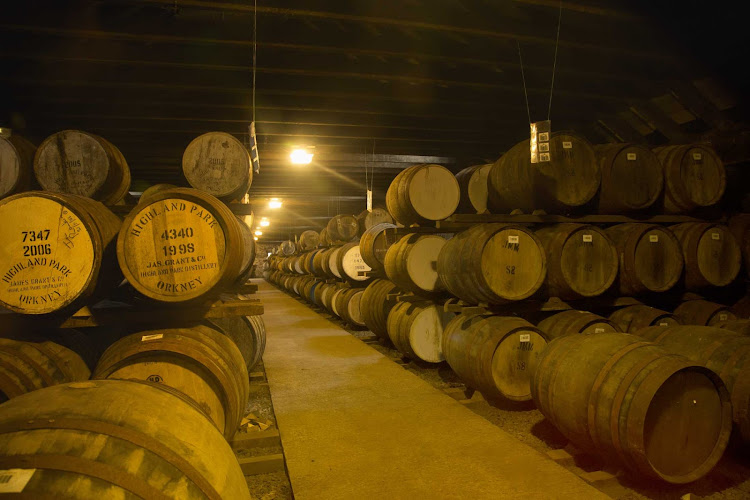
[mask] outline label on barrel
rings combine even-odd
[[[570,141],[563,141],[562,144],[564,149],[572,149],[572,142]]]
[[[124,239],[124,256],[127,268],[135,281],[134,286],[157,296],[174,297],[189,295],[197,295],[212,288],[222,275],[222,266],[225,255],[225,235],[221,225],[215,215],[205,207],[185,199],[169,198],[141,207],[131,220]]]
[[[544,143],[539,143],[538,148],[540,152],[549,152],[550,150],[549,143],[547,142],[542,142]]]
[[[79,296],[90,282],[95,265],[94,244],[81,219],[60,202],[36,196],[29,196],[10,201],[0,206],[0,239],[3,243],[0,247],[0,303],[29,314],[39,314],[52,312],[63,307]]]
[[[352,248],[346,253],[342,259],[343,267],[343,273],[351,279],[358,281],[363,281],[370,278],[365,274],[373,269],[366,264],[361,257],[360,248],[361,247],[357,246]]]
[[[146,335],[142,336],[142,342],[153,340],[161,339],[163,338],[163,334],[159,333],[161,334],[154,334]]]
[[[593,241],[593,235],[589,234],[584,234],[582,238],[583,238],[583,242],[588,243],[594,242]]]
[[[540,153],[539,156],[539,161],[542,162],[547,162],[551,161],[551,158],[549,153]]]
[[[725,313],[723,313],[719,315],[720,322],[721,321],[726,321],[728,319],[728,315]]]
[[[5,470],[0,470],[0,493],[18,493],[22,492],[37,469],[7,469]]]
[[[696,152],[692,153],[692,155],[693,161],[701,161],[702,159],[702,153]]]
[[[633,161],[637,160],[637,154],[635,153],[627,153],[626,156],[628,161]]]
[[[594,333],[604,333],[605,331],[605,329],[600,327],[596,327],[594,331]]]
[[[649,235],[649,241],[652,243],[656,243],[660,240],[659,239],[658,235],[654,234],[650,234],[652,235]]]
[[[517,235],[509,235],[508,238],[508,243],[513,244],[518,244],[519,242],[519,236]]]
[[[669,326],[668,323],[664,322],[660,322],[662,323],[659,323],[659,326],[665,327]]]
[[[520,334],[519,336],[520,338],[520,342],[530,342],[531,340],[531,335],[529,334]]]
[[[717,232],[713,232],[715,233],[711,233],[711,236],[712,240],[720,240],[720,234]]]

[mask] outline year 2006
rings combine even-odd
[[[48,228],[42,230],[22,231],[22,242],[30,244],[23,245],[24,256],[34,256],[47,255],[51,254],[51,247],[50,243],[42,243],[48,240],[51,232]]]

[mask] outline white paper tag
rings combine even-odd
[[[520,339],[520,342],[530,342],[531,338],[530,339],[530,334],[521,334],[519,335]]]
[[[651,243],[655,243],[659,241],[659,239],[658,235],[654,234],[650,234],[652,235],[649,235],[649,240]]]
[[[549,162],[550,160],[550,154],[548,153],[541,153],[540,152],[539,157],[540,162]]]
[[[8,469],[6,470],[0,470],[0,493],[21,493],[37,469]]]
[[[712,240],[720,240],[720,233],[716,232],[712,233],[711,232],[711,236]]]
[[[159,339],[163,338],[163,334],[152,334],[150,335],[146,335],[142,336],[142,342]]]
[[[583,237],[583,242],[584,242],[588,243],[593,241],[593,236],[590,234],[584,234]]]
[[[628,161],[633,161],[637,159],[637,154],[635,153],[627,153],[626,156]]]
[[[719,315],[720,322],[721,321],[726,321],[728,317],[728,315],[724,313],[723,313]]]
[[[508,243],[514,244],[518,244],[519,242],[519,236],[517,235],[509,235],[508,238]]]
[[[572,142],[570,141],[563,141],[563,143],[562,144],[564,149],[572,149]]]
[[[542,142],[538,144],[538,148],[539,152],[548,152],[550,151],[549,144],[548,142]]]
[[[668,323],[664,322],[661,322],[660,324],[659,322],[659,326],[665,327],[668,326]]]
[[[538,141],[541,142],[549,142],[549,132],[543,132],[538,134]]]
[[[598,327],[596,329],[595,327],[594,333],[604,333],[604,328]]]
[[[702,153],[701,153],[696,152],[692,154],[692,157],[694,161],[701,161],[702,159]]]
[[[367,210],[368,212],[372,212],[372,194],[373,194],[372,190],[367,189]]]

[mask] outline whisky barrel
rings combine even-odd
[[[328,256],[327,269],[330,276],[335,278],[342,279],[341,271],[338,265],[338,256],[343,246],[336,246],[331,248]]]
[[[314,252],[312,259],[311,271],[315,276],[322,277],[326,276],[324,265],[324,259],[328,259],[326,253],[328,249],[322,248]]]
[[[584,336],[574,335],[556,339],[541,354],[534,373],[531,388],[534,401],[542,414],[578,448],[616,460],[635,473],[677,484],[695,481],[709,472],[720,459],[727,445],[731,429],[731,406],[726,387],[714,373],[702,366],[629,334],[607,333]],[[664,327],[656,327],[657,332],[665,331]]]
[[[537,327],[544,332],[549,340],[567,335],[580,334],[586,335],[596,333],[620,332],[619,327],[611,321],[598,315],[586,311],[568,310],[550,316],[538,323]]]
[[[648,306],[644,305],[634,305],[615,310],[609,317],[610,321],[614,322],[619,327],[622,332],[635,333],[640,330],[652,326],[660,326],[664,327],[678,325],[681,323],[671,313]]]
[[[396,299],[397,295],[402,293],[394,283],[384,279],[374,279],[365,289],[360,301],[360,307],[363,321],[367,328],[383,340],[389,340],[387,329],[387,322],[388,316],[392,308],[398,303]]]
[[[335,316],[341,317],[337,308],[338,304],[337,302],[338,296],[344,291],[344,287],[338,286],[334,288],[334,290],[329,297],[329,302],[327,305],[327,309]]]
[[[446,326],[443,339],[443,348],[445,359],[451,367],[467,385],[478,390],[489,400],[501,400],[523,402],[531,400],[530,384],[539,356],[547,344],[546,334],[521,318],[497,316],[486,314],[462,314],[457,316]]]
[[[238,225],[240,229],[242,246],[241,265],[238,275],[235,281],[235,285],[244,285],[251,277],[256,256],[256,245],[251,227],[247,225],[241,217],[237,216]]]
[[[360,328],[366,326],[363,320],[361,300],[364,290],[360,288],[350,288],[344,290],[336,296],[336,310],[341,319],[353,327]]]
[[[136,498],[189,500],[250,499],[245,478],[230,447],[197,407],[156,384],[114,380],[98,380],[57,385],[16,398],[4,404],[0,417],[0,467],[12,482],[26,484],[18,498]]]
[[[393,224],[394,221],[392,217],[385,208],[375,207],[371,211],[365,210],[358,215],[357,217],[359,228],[359,236],[363,236],[364,232],[377,225],[385,223],[389,224]]]
[[[16,134],[12,134],[8,136],[0,135],[0,199],[10,195],[30,189],[32,180],[32,175],[31,175],[36,148],[31,142]]]
[[[330,245],[331,243],[329,237],[328,239],[327,229],[325,228],[319,232],[319,245],[322,247],[326,247]]]
[[[386,194],[386,202],[388,210],[395,220],[403,225],[408,226],[414,223],[421,223],[445,219],[454,213],[460,201],[460,189],[457,180],[449,170],[439,165],[431,164],[413,165],[400,172],[392,182],[389,187]]]
[[[0,338],[0,403],[29,392],[53,385],[69,382],[80,381],[89,379],[91,372],[82,358],[72,350],[51,341],[31,342]]]
[[[388,314],[387,323],[387,333],[394,346],[407,357],[424,361],[430,363],[438,363],[444,360],[442,345],[443,331],[448,322],[455,317],[455,313],[445,312],[442,306],[429,301],[421,302],[401,302],[395,305]]]
[[[669,351],[686,357],[704,366],[719,376],[726,386],[731,396],[734,423],[744,443],[750,443],[750,382],[750,338],[728,330],[701,326],[672,326],[670,327],[651,327],[638,332],[638,336],[655,343]]]
[[[616,286],[621,295],[631,296],[649,292],[664,292],[676,285],[682,274],[684,263],[680,243],[670,230],[658,225],[634,223],[617,224],[606,229],[606,233],[615,244],[619,257],[619,269]]]
[[[321,303],[324,308],[332,312],[332,301],[333,297],[339,289],[339,285],[329,284],[322,290],[321,299]]]
[[[527,298],[536,292],[543,284],[547,270],[545,253],[540,241],[531,231],[520,226],[500,224],[479,224],[459,233],[444,245],[438,257],[437,269],[441,282],[451,294],[471,304],[486,303],[503,303]]]
[[[327,233],[327,237],[333,242],[346,243],[357,237],[359,233],[359,225],[356,217],[349,215],[337,215],[330,219],[326,227]]]
[[[287,240],[281,243],[279,247],[279,253],[284,256],[290,256],[297,252],[297,244],[292,241]]]
[[[748,233],[748,229],[750,229],[750,214],[737,214],[728,219],[727,226],[740,247],[746,273],[750,274],[750,233]]]
[[[379,272],[383,272],[386,252],[393,243],[395,238],[399,236],[389,237],[386,230],[397,227],[390,223],[381,223],[373,226],[366,230],[362,235],[359,242],[362,259],[373,270]]]
[[[242,235],[238,220],[221,201],[206,193],[194,189],[178,188],[157,193],[146,203],[139,204],[124,222],[117,241],[117,256],[123,273],[132,286],[144,296],[165,303],[182,303],[207,299],[215,296],[236,281],[241,270],[243,255]]]
[[[546,251],[547,263],[547,293],[551,296],[567,299],[599,296],[610,288],[618,274],[618,253],[614,243],[603,230],[591,225],[564,223],[537,230],[535,234],[541,241]]]
[[[676,145],[659,148],[654,150],[663,166],[665,179],[664,186],[664,213],[674,214],[687,213],[697,208],[714,205],[720,201],[724,193],[726,184],[726,175],[722,161],[710,146],[697,144],[689,145]]]
[[[389,280],[405,291],[409,291],[417,295],[429,297],[438,295],[444,289],[438,275],[437,268],[437,261],[441,250],[447,241],[442,236],[427,234],[408,234],[392,245],[385,254],[384,268]]]
[[[137,203],[142,203],[146,202],[154,195],[160,192],[177,188],[177,186],[175,185],[164,183],[159,183],[161,184],[156,184],[149,187],[143,191]]]
[[[337,262],[336,267],[338,268],[342,278],[352,286],[363,287],[367,285],[372,278],[364,275],[360,275],[360,273],[373,271],[363,260],[361,256],[359,243],[354,242],[343,245],[337,255]]]
[[[642,211],[651,207],[659,198],[663,190],[664,179],[662,166],[655,153],[643,146],[634,144],[620,143],[601,145],[594,147],[601,173],[601,187],[598,206],[600,213],[607,214],[628,213]]]
[[[105,350],[93,375],[94,379],[134,379],[161,383],[173,388],[191,399],[208,414],[217,429],[229,439],[234,435],[244,415],[249,393],[249,377],[245,362],[239,349],[231,339],[215,329],[202,325],[191,328],[169,329],[146,331],[124,337]]]
[[[457,212],[469,214],[481,214],[487,212],[488,188],[488,176],[494,164],[484,164],[468,167],[458,172],[456,176],[460,189],[460,200]]]
[[[228,316],[223,318],[213,318],[207,322],[208,326],[225,335],[232,340],[239,350],[244,360],[247,371],[250,372],[261,360],[265,350],[266,340],[266,329],[262,316]]]
[[[746,319],[736,319],[732,320],[720,321],[713,325],[714,327],[723,329],[731,331],[740,334],[744,336],[750,336],[750,320]]]
[[[192,140],[184,151],[182,159],[182,167],[185,177],[190,185],[195,188],[206,192],[225,201],[238,200],[246,194],[252,183],[253,178],[252,163],[249,153],[241,141],[228,133],[220,132],[210,132],[201,135]]]
[[[122,278],[114,258],[114,243],[121,221],[99,202],[80,196],[37,191],[31,191],[14,195],[0,200],[0,263],[0,306],[21,314],[39,314],[71,312],[101,297],[118,285]]]
[[[79,195],[95,199],[111,206],[124,198],[130,185],[130,172],[126,161],[121,152],[111,143],[105,139],[93,134],[76,130],[64,130],[51,135],[42,142],[38,148],[34,160],[34,173],[37,181],[44,190]]]
[[[718,224],[706,223],[681,223],[670,228],[680,242],[685,264],[684,283],[686,288],[693,290],[709,286],[725,286],[732,282],[738,275],[740,267],[741,251],[736,241],[726,226]]]
[[[732,321],[737,319],[728,306],[704,300],[691,300],[681,303],[674,311],[674,315],[680,324],[687,325],[715,326],[718,323],[724,321]]]
[[[303,250],[311,250],[317,248],[320,242],[320,236],[318,232],[311,230],[306,231],[302,232],[299,238],[300,245]]]
[[[492,213],[509,213],[515,209],[520,209],[529,212],[536,209],[544,209],[548,211],[568,212],[588,204],[596,195],[600,186],[601,175],[592,146],[583,137],[567,132],[557,132],[551,134],[549,145],[550,160],[532,164],[530,160],[530,150],[529,139],[518,143],[495,162],[489,174],[488,195],[489,208]]]

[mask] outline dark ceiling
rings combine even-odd
[[[705,13],[705,2],[681,2],[679,9],[661,10],[652,3],[598,1],[559,2],[555,0],[317,0],[278,0],[257,5],[257,77],[256,118],[261,165],[250,192],[258,212],[272,218],[262,240],[277,241],[308,228],[319,228],[334,213],[357,213],[365,208],[365,169],[374,170],[375,202],[382,201],[387,186],[399,170],[415,162],[434,161],[454,169],[495,160],[503,151],[528,135],[528,118],[519,59],[520,47],[532,121],[547,119],[558,18],[560,33],[551,114],[553,129],[575,129],[596,143],[618,140],[655,144],[693,140],[717,130],[731,129],[747,109],[741,96],[748,77],[735,61],[746,58],[745,31],[731,25],[740,18],[724,11]],[[27,0],[4,4],[0,26],[2,73],[0,77],[0,125],[9,126],[37,142],[58,129],[76,128],[100,134],[119,146],[132,169],[135,191],[157,182],[185,183],[180,170],[181,153],[192,138],[207,131],[227,131],[246,141],[252,114],[253,1],[156,0],[46,1]],[[287,153],[294,146],[315,146],[315,162],[307,167],[290,166]],[[284,199],[284,209],[268,213],[265,200],[272,196]]]

